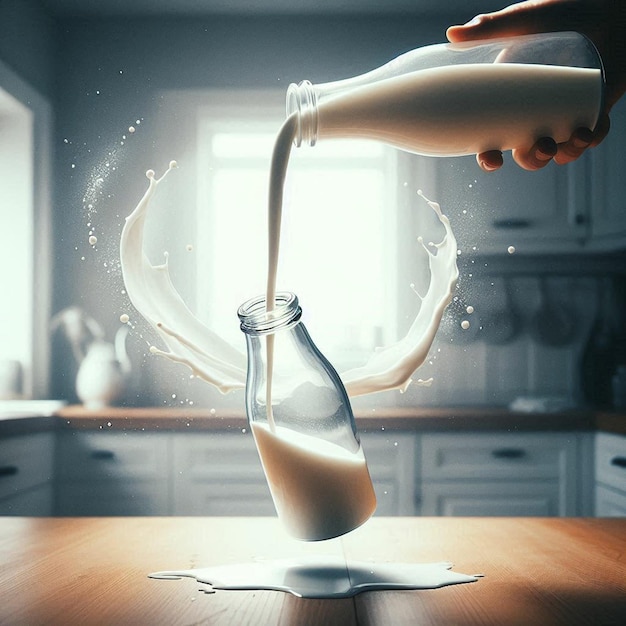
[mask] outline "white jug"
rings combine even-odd
[[[91,343],[79,368],[76,381],[76,390],[79,398],[88,409],[99,409],[111,405],[122,396],[125,390],[127,376],[130,372],[130,363],[126,350],[125,344],[128,328],[124,326],[117,331],[114,344],[98,339]]]

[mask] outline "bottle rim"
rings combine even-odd
[[[237,313],[240,320],[240,327],[243,332],[249,335],[262,335],[271,334],[291,327],[300,322],[302,311],[297,296],[290,292],[277,292],[275,298],[273,310],[268,311],[266,305],[266,295],[260,295],[250,299],[240,306]]]
[[[318,127],[317,95],[313,84],[308,80],[304,80],[297,84],[295,83],[290,84],[287,91],[286,102],[286,111],[287,117],[296,114],[297,124],[294,140],[295,147],[300,147],[303,142],[311,147],[315,145],[317,139]]]

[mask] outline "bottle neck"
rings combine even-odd
[[[299,323],[302,313],[297,296],[289,292],[280,292],[276,294],[273,310],[269,311],[267,309],[265,296],[258,296],[247,301],[239,307],[238,312],[241,330],[248,335],[266,335],[290,328]]]
[[[317,96],[314,85],[309,80],[304,80],[298,84],[292,83],[289,87],[287,93],[286,108],[287,116],[295,114],[297,119],[297,125],[294,140],[295,145],[299,147],[304,143],[310,146],[314,146],[317,140],[318,128],[318,121]]]

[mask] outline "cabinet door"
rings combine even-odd
[[[449,216],[462,253],[507,254],[508,247],[513,245],[520,254],[578,251],[588,236],[588,211],[586,195],[586,180],[589,167],[586,157],[561,168],[552,162],[541,171],[528,172],[513,163],[510,154],[505,154],[505,165],[498,171],[486,173],[479,168],[473,156],[448,159],[431,159],[432,163],[418,166],[417,177],[427,196],[440,203],[445,214]]]
[[[116,481],[83,481],[72,483],[63,482],[57,484],[57,492],[55,502],[55,514],[65,516],[154,516],[167,515],[169,511],[169,503],[166,482],[127,479]]]
[[[59,437],[57,449],[57,475],[55,509],[56,515],[165,515],[171,511],[169,442],[170,436],[162,433],[116,432],[67,432]]]
[[[528,482],[516,481],[507,482],[485,481],[477,484],[465,483],[425,483],[422,492],[422,516],[554,516],[563,514],[559,496],[559,484],[555,481]]]
[[[596,481],[616,490],[626,493],[626,436],[606,433],[599,433],[596,435],[595,462],[595,471]]]
[[[240,433],[211,432],[203,435],[175,434],[173,442],[173,498],[175,515],[275,515],[274,507],[252,435],[248,432]]]
[[[51,516],[53,509],[53,490],[51,482],[27,490],[0,500],[0,515],[23,516]]]
[[[575,515],[580,510],[581,498],[579,487],[577,458],[580,448],[580,438],[574,433],[448,433],[423,435],[421,448],[422,514],[487,515]]]
[[[54,442],[53,433],[37,433],[37,434],[9,437],[0,439],[0,499],[16,495],[34,487],[51,481],[53,476],[53,466]]]
[[[598,517],[626,517],[626,492],[611,489],[598,484],[595,494],[595,515]]]
[[[626,138],[626,100],[622,99],[611,111],[611,131],[602,144],[591,151],[592,165],[591,182],[592,233],[591,246],[600,251],[622,250],[626,248],[626,176],[624,176],[624,165]]]
[[[416,434],[392,432],[359,433],[377,498],[377,504],[376,515],[382,516],[405,515],[412,515],[416,514],[415,503],[415,460]]]

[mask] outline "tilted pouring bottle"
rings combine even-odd
[[[334,82],[315,85],[308,81],[290,85],[287,94],[287,115],[297,115],[296,144],[314,145],[317,141],[332,138],[370,138],[415,153],[432,156],[457,156],[493,150],[505,151],[514,148],[530,148],[539,137],[549,136],[562,143],[579,127],[594,129],[603,106],[604,84],[602,61],[593,43],[584,36],[572,31],[457,44],[436,44],[407,52],[383,66],[360,76]]]

